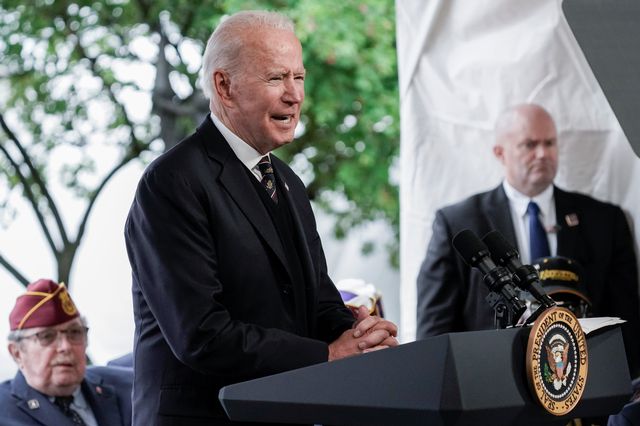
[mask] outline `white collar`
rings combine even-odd
[[[72,394],[73,398],[73,400],[72,405],[79,408],[79,409],[83,409],[90,410],[90,408],[81,390],[81,385],[79,385]],[[56,397],[50,396],[48,397],[51,402],[55,402],[54,401]]]
[[[261,154],[235,134],[227,127],[222,122],[215,114],[211,113],[209,115],[212,121],[217,128],[226,140],[238,159],[250,170],[254,170],[262,157],[271,155],[270,153],[264,154],[266,155]]]
[[[553,195],[554,189],[553,185],[549,185],[546,189],[539,194],[533,197],[530,197],[521,193],[512,186],[505,180],[503,182],[503,188],[509,200],[516,215],[521,218],[525,216],[529,202],[533,201],[538,205],[543,216],[548,218],[553,200]]]

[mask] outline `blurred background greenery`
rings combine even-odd
[[[395,236],[386,248],[391,265],[398,266],[399,203],[398,198],[399,111],[394,2],[387,0],[338,0],[222,1],[150,0],[68,1],[38,0],[30,2],[3,0],[0,10],[0,224],[7,227],[19,212],[13,206],[17,196],[28,201],[57,266],[58,280],[70,283],[70,271],[97,196],[118,171],[132,161],[148,162],[195,129],[209,109],[197,83],[201,56],[208,36],[224,15],[247,9],[278,10],[293,18],[304,49],[306,99],[297,140],[275,153],[293,166],[306,184],[310,198],[333,217],[335,236],[344,237],[357,226],[376,221],[387,222]],[[26,276],[3,254],[0,246],[0,264],[23,285],[35,277]],[[81,203],[73,203],[73,211],[55,195],[55,179]],[[363,242],[362,251],[364,255],[381,242]]]

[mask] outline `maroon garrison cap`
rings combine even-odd
[[[47,279],[41,279],[32,283],[27,286],[27,291],[16,299],[16,303],[9,316],[10,328],[11,331],[37,327],[47,327],[57,325],[72,320],[80,315],[68,292],[64,283],[58,284],[51,280]]]

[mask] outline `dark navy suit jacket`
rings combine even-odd
[[[417,279],[417,339],[450,332],[494,329],[494,312],[485,300],[488,291],[482,280],[481,272],[468,267],[455,251],[451,243],[453,236],[462,229],[470,229],[481,238],[491,230],[499,230],[513,246],[517,247],[516,238],[507,197],[501,185],[492,190],[472,196],[460,202],[437,211],[433,226],[433,234]],[[628,355],[633,374],[639,374],[640,358],[640,327],[638,293],[638,273],[633,241],[627,220],[620,208],[579,193],[563,191],[555,186],[554,193],[558,229],[557,238],[557,254],[577,260],[585,269],[587,293],[593,304],[593,316],[617,316],[629,321],[623,327]],[[566,217],[573,214],[579,221],[568,221]]]
[[[272,156],[273,167],[281,185],[279,195],[289,203],[304,282],[293,282],[289,259],[267,209],[247,171],[208,116],[197,131],[151,164],[142,176],[125,228],[126,243],[133,274],[133,299],[135,320],[133,422],[136,426],[159,425],[226,424],[226,416],[217,400],[219,389],[225,385],[326,361],[328,356],[328,344],[353,324],[353,318],[327,274],[325,259],[312,210],[303,183],[285,163]]]
[[[86,371],[84,380],[81,385],[83,395],[90,406],[97,421],[100,426],[126,426],[131,425],[132,412],[131,407],[131,395],[133,374],[131,369],[115,367],[89,367]],[[18,372],[13,380],[6,381],[0,384],[0,423],[4,426],[27,426],[31,425],[50,426],[73,426],[71,419],[65,416],[61,410],[50,401],[49,397],[35,390],[28,385],[22,373]]]

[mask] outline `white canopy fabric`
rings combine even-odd
[[[543,105],[555,118],[559,134],[560,161],[556,184],[565,189],[579,191],[622,206],[635,224],[636,250],[640,226],[640,160],[635,156],[563,15],[560,0],[396,0],[398,54],[401,109],[401,186],[400,195],[401,217],[401,337],[404,342],[415,339],[416,295],[416,277],[432,232],[431,227],[436,209],[458,201],[471,194],[495,187],[502,179],[502,168],[492,154],[494,120],[506,107],[523,102],[533,102]]]

